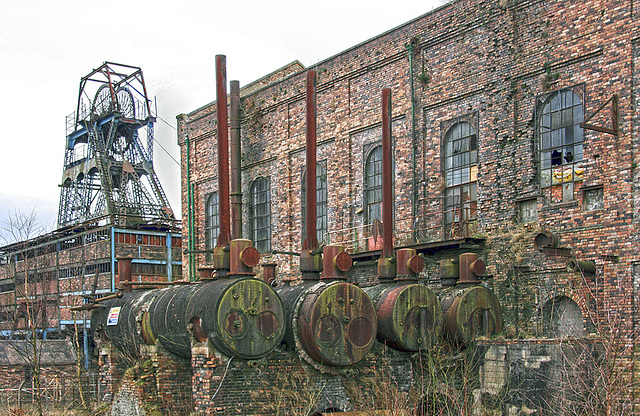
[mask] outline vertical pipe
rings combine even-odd
[[[88,339],[87,322],[86,317],[83,321],[83,340],[84,360],[84,364],[85,370],[89,370],[89,348]]]
[[[172,281],[173,260],[172,255],[172,233],[168,232],[166,236],[167,259],[167,281]]]
[[[378,278],[382,280],[394,279],[396,275],[396,268],[394,255],[393,238],[394,221],[393,212],[394,199],[393,194],[393,184],[391,130],[391,90],[385,87],[382,91],[382,208],[383,230],[383,246],[381,256],[378,261]]]
[[[383,228],[383,244],[382,257],[393,257],[394,253],[393,248],[393,229],[394,225],[393,214],[393,190],[392,188],[393,182],[391,142],[391,91],[388,87],[382,90],[382,183],[382,206]]]
[[[187,201],[188,233],[187,247],[189,268],[188,269],[188,276],[190,281],[195,280],[194,249],[194,245],[193,242],[194,240],[192,222],[193,224],[193,215],[192,190],[190,172],[190,141],[188,136],[185,137],[186,147],[186,157],[187,179]]]
[[[316,71],[308,70],[306,76],[306,167],[305,184],[306,188],[305,227],[305,232],[300,259],[300,268],[303,280],[314,280],[319,278],[319,274],[323,268],[321,255],[318,246],[316,223],[317,219],[316,158]]]
[[[115,280],[115,228],[112,224],[110,231],[111,238],[110,245],[110,252],[111,274],[111,289],[110,287],[111,292],[115,292],[115,285],[116,287]],[[59,266],[59,259],[57,263]],[[59,251],[59,246],[58,249]]]
[[[216,246],[226,246],[230,241],[230,218],[229,195],[229,158],[228,125],[227,98],[226,85],[227,81],[226,74],[226,57],[223,55],[216,55],[216,101],[217,131],[218,135],[217,140],[218,160],[219,200],[220,232]]]
[[[241,175],[241,148],[240,115],[240,100],[239,81],[234,80],[230,82],[230,149],[231,153],[230,168],[231,172],[230,183],[231,224],[231,239],[242,239],[242,208]]]
[[[412,203],[412,220],[414,223],[414,230],[415,228],[415,223],[417,215],[416,198],[417,194],[416,185],[416,125],[415,102],[414,72],[413,69],[413,54],[415,49],[414,42],[410,41],[407,46],[409,58],[410,95],[411,101],[411,121],[412,149],[411,153],[412,161],[412,185],[411,189],[412,195],[411,199]]]
[[[305,184],[306,188],[306,212],[305,237],[302,250],[314,250],[318,248],[316,224],[317,219],[316,170],[316,71],[308,70],[306,76],[306,180]]]

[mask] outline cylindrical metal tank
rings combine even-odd
[[[200,341],[208,339],[224,354],[245,359],[257,359],[267,354],[281,342],[284,332],[284,313],[281,301],[271,287],[262,281],[251,278],[239,278],[235,279],[225,279],[166,289],[151,306],[149,312],[151,328],[158,340],[167,350],[184,357],[189,357],[191,353],[191,339],[193,335]]]
[[[477,285],[469,287],[455,287],[445,292],[441,297],[442,301],[445,335],[454,341],[463,344],[469,344],[476,336],[495,335],[502,331],[503,320],[501,306],[495,294],[489,289],[483,286]]]
[[[375,302],[378,320],[378,328],[377,335],[379,340],[386,343],[392,347],[404,351],[417,351],[439,338],[442,329],[443,319],[442,306],[436,294],[424,285],[416,283],[402,285],[403,284],[381,284],[363,289]]]
[[[121,297],[98,304],[102,306],[93,310],[91,318],[91,328],[96,337],[103,337],[109,340],[119,349],[124,352],[135,356],[139,356],[139,346],[150,341],[149,336],[153,337],[148,327],[144,328],[146,312],[153,301],[160,294],[160,290],[142,290],[128,293]]]
[[[287,326],[286,345],[291,348],[299,343],[308,357],[319,363],[331,366],[347,366],[359,362],[372,348],[377,330],[377,317],[373,303],[363,290],[354,285],[339,281],[308,281],[295,286],[283,286],[276,289],[283,302],[286,314]]]

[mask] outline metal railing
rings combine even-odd
[[[448,212],[441,211],[437,214],[424,215],[413,217],[395,218],[393,238],[396,247],[424,244],[470,237],[478,233],[477,209],[468,208],[457,208]],[[382,227],[385,225],[376,220],[373,224],[365,224],[331,231],[327,233],[325,241],[329,244],[337,244],[345,246],[348,252],[353,253],[378,250],[382,249]],[[449,217],[454,220],[445,224],[445,217]]]

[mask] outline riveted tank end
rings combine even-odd
[[[305,352],[315,361],[325,365],[341,367],[355,364],[364,358],[374,344],[377,331],[377,317],[373,303],[363,290],[356,286],[345,282],[333,282],[326,285],[320,283],[309,290],[300,305],[297,320],[297,329],[301,345]]]
[[[413,352],[425,348],[439,339],[442,331],[443,318],[442,307],[436,294],[426,286],[417,283],[407,284],[399,284],[383,284],[364,288],[365,292],[373,299],[376,306],[378,321],[378,329],[377,334],[378,340],[387,344],[393,348],[403,351]]]
[[[489,289],[483,286],[478,286],[452,288],[441,297],[443,309],[444,329],[446,337],[452,341],[466,346],[473,341],[476,337],[496,335],[502,331],[503,321],[501,306],[495,294]]]

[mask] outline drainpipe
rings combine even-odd
[[[111,254],[110,252],[111,272],[111,292],[114,292],[116,284],[115,283],[115,226],[112,224],[110,231],[111,237],[110,242],[110,246]],[[59,261],[58,259],[58,263],[59,265]]]
[[[234,80],[230,82],[230,147],[231,155],[230,166],[231,172],[230,185],[231,223],[231,239],[242,239],[242,202],[241,179],[241,149],[240,110],[240,94],[239,81]]]
[[[193,229],[193,212],[192,189],[190,170],[190,141],[188,136],[185,136],[186,148],[187,181],[187,187],[188,229],[188,255],[189,269],[188,273],[190,282],[191,281],[195,280],[194,249],[193,240],[194,242]]]
[[[173,262],[172,255],[172,233],[168,232],[166,236],[167,258],[167,279],[168,281],[172,281],[172,260]]]
[[[416,125],[415,102],[414,74],[413,71],[413,56],[415,45],[412,39],[406,46],[408,51],[409,63],[410,90],[411,104],[411,126],[412,144],[411,148],[412,172],[412,183],[411,192],[412,214],[414,226],[417,213],[416,204]]]
[[[88,340],[87,321],[86,316],[83,320],[83,340],[84,360],[84,364],[85,370],[89,370],[89,347]]]
[[[383,246],[381,256],[378,262],[378,277],[381,281],[395,278],[396,274],[394,246],[393,243],[394,219],[393,173],[392,166],[393,154],[392,156],[391,131],[391,89],[385,87],[382,91],[382,207],[383,229]]]

